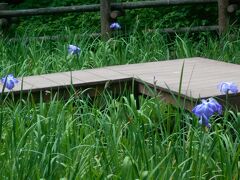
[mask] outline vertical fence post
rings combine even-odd
[[[227,10],[229,4],[229,0],[218,0],[218,19],[219,29],[219,33],[220,35],[224,34],[227,30],[229,25],[229,14]]]
[[[110,26],[109,28],[110,23],[110,19],[111,5],[110,1],[112,0],[101,0],[100,2],[100,6],[101,22],[101,33],[102,39],[106,40],[110,38]]]
[[[7,30],[8,22],[9,24],[8,19],[4,18],[0,18],[0,35],[4,35],[3,34]],[[6,10],[8,7],[8,3],[0,3],[0,12],[2,10]]]

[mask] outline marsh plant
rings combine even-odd
[[[153,97],[140,97],[138,106],[132,91],[126,91],[120,96],[114,96],[107,90],[94,99],[84,95],[84,93],[76,95],[70,92],[70,98],[66,100],[53,96],[50,102],[44,102],[42,97],[37,102],[30,98],[12,101],[12,98],[2,99],[0,110],[0,160],[1,164],[0,171],[1,179],[153,179],[240,179],[240,113],[234,109],[221,109],[214,99],[210,99],[197,108],[199,116],[197,117],[191,112],[164,103],[159,96]],[[1,72],[1,78],[11,73],[17,77],[47,73],[90,68],[112,65],[153,61],[196,56],[201,56],[239,63],[240,53],[240,39],[234,41],[226,40],[224,45],[217,39],[211,36],[202,34],[197,42],[186,35],[171,37],[156,32],[148,33],[137,33],[124,37],[114,37],[105,42],[97,38],[84,35],[79,39],[69,32],[68,42],[63,40],[49,41],[32,39],[28,40],[24,39],[17,41],[0,40]],[[204,125],[209,126],[208,131],[204,131],[198,121],[202,117],[210,121],[200,121]],[[8,76],[5,84],[12,88],[12,83]],[[212,107],[209,111],[200,111],[200,108]],[[73,56],[70,62],[68,57],[70,49]],[[223,111],[221,115],[212,114],[212,110],[217,113]],[[69,49],[68,44],[77,45]],[[224,92],[225,84],[221,84]],[[211,120],[211,127],[208,125]]]

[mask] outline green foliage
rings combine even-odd
[[[223,37],[220,41],[216,40],[216,35],[209,33],[192,33],[184,35],[175,36],[171,36],[157,32],[139,33],[135,33],[126,37],[121,37],[117,36],[106,42],[102,42],[99,38],[89,36],[88,32],[83,29],[79,34],[81,36],[75,36],[69,29],[62,33],[63,36],[68,36],[67,40],[59,39],[50,41],[48,40],[39,41],[34,39],[29,41],[21,38],[16,42],[1,39],[0,44],[1,60],[0,67],[2,76],[11,72],[19,76],[24,75],[39,74],[52,72],[65,71],[69,70],[69,65],[71,69],[79,69],[99,67],[109,65],[133,63],[151,61],[171,59],[197,56],[208,57],[213,59],[226,60],[235,63],[240,63],[240,50],[239,31],[234,31],[230,34]],[[75,44],[82,48],[82,52],[79,58],[80,63],[75,59],[71,60],[67,59],[67,44]],[[33,31],[32,36],[36,36]]]
[[[0,160],[5,165],[0,168],[1,178],[24,179],[30,177],[36,179],[44,178],[57,179],[103,179],[107,178],[120,179],[124,178],[129,179],[187,179],[191,178],[198,179],[202,178],[207,179],[215,178],[222,179],[239,179],[239,152],[240,134],[239,130],[240,122],[240,113],[226,112],[225,116],[212,123],[213,128],[208,132],[204,132],[187,112],[180,114],[173,108],[163,103],[157,98],[149,99],[141,98],[140,110],[136,108],[136,103],[131,93],[114,100],[108,93],[102,95],[99,106],[98,98],[93,102],[89,99],[82,96],[71,98],[66,102],[53,98],[50,103],[36,103],[29,101],[13,104],[9,102],[8,106],[1,107],[1,114],[4,118],[3,131],[0,146]],[[174,130],[169,131],[169,121],[175,122],[177,117],[182,117],[181,121],[182,125]],[[101,108],[103,103],[106,108]],[[230,123],[234,121],[234,126]]]
[[[38,179],[43,178],[48,179],[103,179],[107,178],[116,179],[198,179],[202,178],[207,179],[239,179],[239,173],[240,113],[226,110],[223,117],[211,118],[212,128],[207,132],[202,130],[194,116],[187,111],[179,110],[161,101],[161,97],[148,98],[140,97],[140,109],[136,104],[136,100],[130,91],[125,91],[122,96],[113,98],[110,91],[106,91],[93,100],[81,93],[77,96],[73,95],[66,101],[54,97],[49,103],[44,103],[41,98],[39,104],[29,99],[17,102],[7,101],[1,101],[0,112],[0,162],[5,165],[0,167],[0,174],[3,179],[25,179],[29,178]],[[35,40],[15,42],[1,39],[0,43],[1,65],[0,63],[1,77],[11,72],[19,76],[72,70],[99,67],[108,65],[150,61],[196,56],[203,56],[218,59],[227,59],[231,62],[240,63],[240,43],[239,38],[233,41],[227,36],[219,41],[209,34],[198,36],[199,41],[195,42],[189,35],[172,37],[170,42],[168,36],[157,33],[137,33],[124,38],[115,37],[106,42],[84,35],[79,39],[67,31],[70,38],[66,41],[41,41]],[[82,51],[78,59],[67,55],[67,47],[69,43],[80,46]]]
[[[127,11],[126,15],[123,19],[123,24],[127,27],[133,28],[136,24],[134,22],[137,18],[139,29],[143,29],[148,28],[152,29],[157,28],[174,28],[205,25],[210,25],[217,24],[217,7],[213,5],[209,6],[204,5],[200,6],[193,6],[187,5],[189,6],[178,6],[164,7],[148,9],[131,10]],[[204,13],[201,12],[204,11]]]
[[[174,28],[191,26],[208,25],[213,25],[217,24],[217,5],[206,5],[192,6],[188,5],[186,6],[176,6],[156,8],[147,9],[127,10],[125,16],[119,18],[118,20],[122,26],[124,31],[131,32],[137,29],[139,30],[161,28],[168,28],[172,27]],[[57,34],[64,32],[65,26],[78,33],[80,29],[87,27],[92,27],[88,29],[92,32],[100,32],[100,17],[98,12],[95,13],[68,14],[49,16],[44,16],[25,18],[21,18],[21,22],[18,26],[13,28],[11,31],[21,35],[25,33],[30,35],[34,27],[42,27],[40,28],[34,29],[39,35],[50,34],[52,35]],[[44,7],[67,6],[73,5],[86,4],[99,3],[99,1],[90,0],[86,1],[76,0],[77,1],[72,0],[58,1],[57,0],[51,1],[44,1],[36,2],[36,0],[25,0],[25,2],[14,8],[17,9],[35,8]],[[26,27],[30,27],[27,30]]]
[[[113,97],[110,91],[106,90],[101,95],[93,100],[82,93],[74,94],[67,100],[58,99],[54,96],[50,102],[43,102],[43,97],[38,104],[31,99],[14,102],[9,99],[0,101],[0,160],[2,164],[0,171],[1,179],[160,179],[239,179],[240,133],[240,112],[227,109],[221,117],[215,117],[211,119],[212,128],[206,131],[198,125],[198,120],[189,112],[164,103],[159,96],[152,98],[140,97],[138,107],[132,91],[124,91],[120,97]],[[21,76],[99,67],[110,65],[122,64],[201,56],[240,64],[240,45],[239,30],[231,32],[224,37],[218,38],[212,33],[189,33],[170,36],[157,31],[151,32],[143,32],[139,31],[151,26],[160,27],[169,25],[167,19],[152,24],[146,18],[152,16],[151,18],[158,17],[159,10],[151,10],[155,15],[146,16],[148,9],[136,17],[133,11],[129,11],[128,16],[123,17],[119,20],[126,23],[126,27],[131,26],[132,30],[128,37],[118,33],[106,42],[88,35],[96,27],[86,25],[89,19],[81,21],[81,17],[88,18],[87,14],[80,17],[73,15],[58,17],[35,17],[21,23],[16,34],[27,36],[36,36],[44,34],[58,33],[69,36],[65,39],[47,40],[26,39],[22,38],[17,41],[9,41],[9,39],[0,39],[0,77],[12,73],[16,76]],[[67,55],[67,46],[70,44],[78,45],[82,50],[79,58]],[[183,17],[188,15],[188,10],[179,13],[182,22],[188,23]],[[76,36],[72,22],[78,29],[78,33],[82,36]],[[167,15],[171,19],[175,17],[175,12]],[[139,20],[136,26],[132,23],[134,19]],[[48,1],[42,1],[42,6]],[[97,15],[92,17],[97,21]],[[58,1],[52,1],[53,5]],[[172,21],[173,25],[178,21]]]

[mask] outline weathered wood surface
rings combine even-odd
[[[2,30],[3,32],[7,30],[8,24],[9,23],[7,18],[0,18],[0,35]],[[6,3],[0,3],[0,13],[3,11],[8,9],[8,4]]]
[[[227,30],[229,25],[229,14],[227,10],[227,9],[229,5],[229,0],[218,0],[218,16],[219,32],[220,34],[224,34]]]
[[[218,25],[214,25],[210,26],[201,26],[191,27],[175,28],[167,28],[156,30],[149,30],[150,32],[153,31],[153,32],[156,31],[154,32],[158,31],[162,33],[185,33],[192,32],[207,31],[218,31],[219,29]]]
[[[110,0],[101,0],[100,3],[100,7],[101,23],[101,33],[102,39],[106,40],[110,38],[110,21],[111,5]]]
[[[154,76],[157,81],[156,85],[160,88],[167,90],[168,86],[173,92],[177,93],[180,81],[181,69],[184,61],[185,62],[184,67],[182,85],[182,95],[193,98],[205,98],[213,96],[220,96],[221,94],[217,88],[218,84],[224,81],[233,82],[240,84],[240,78],[239,80],[240,70],[240,65],[237,65],[218,61],[201,58],[189,58],[191,59],[186,59],[163,61],[156,62],[137,64],[125,65],[110,67],[105,67],[107,68],[123,74],[131,76],[138,80],[141,80],[146,83],[153,84]]]
[[[0,12],[0,17],[14,17],[27,16],[44,15],[64,13],[83,12],[93,12],[100,11],[100,4],[92,4],[88,5],[71,6],[61,7],[55,7],[41,8],[35,9],[15,10],[5,10]],[[161,7],[159,6],[175,5],[194,4],[215,3],[218,1],[216,0],[163,0],[159,1],[147,1],[129,2],[115,3],[111,3],[111,9],[115,10],[130,9],[148,8]]]
[[[13,94],[20,94],[22,88],[22,93],[37,92],[51,90],[63,91],[72,86],[77,88],[84,89],[91,87],[96,88],[106,86],[107,83],[114,84],[125,84],[123,83],[132,81],[134,86],[138,88],[137,93],[141,94],[152,95],[146,85],[152,89],[156,89],[164,99],[168,102],[174,103],[174,99],[171,94],[178,96],[181,72],[182,67],[184,62],[184,65],[181,92],[180,97],[188,102],[194,102],[200,99],[211,97],[214,97],[224,99],[225,95],[221,94],[217,87],[222,82],[233,82],[240,86],[240,65],[202,58],[195,57],[195,58],[151,62],[145,63],[111,66],[101,68],[57,73],[48,74],[18,78],[20,81],[12,91]],[[231,95],[229,99],[240,107],[240,97],[238,93],[237,95]],[[116,90],[118,86],[114,86]],[[192,105],[186,105],[190,107]],[[2,84],[0,88],[2,89]]]
[[[227,12],[228,4],[228,0],[172,0],[150,1],[127,2],[117,3],[110,3],[110,0],[101,0],[99,4],[82,5],[76,6],[57,7],[53,7],[33,9],[9,10],[0,10],[0,18],[18,17],[25,16],[48,15],[60,14],[64,13],[85,12],[93,12],[100,11],[101,17],[101,34],[103,39],[107,39],[110,37],[109,34],[110,31],[109,26],[110,14],[114,20],[120,14],[115,12],[119,12],[128,9],[151,8],[155,8],[163,6],[174,5],[198,4],[214,3],[218,2],[219,12],[219,21],[218,26],[199,27],[187,28],[182,28],[178,31],[182,32],[186,32],[190,31],[193,32],[198,31],[219,30],[219,33],[222,34],[227,31],[228,23],[228,16]],[[179,32],[174,29],[169,28],[161,31],[171,33]],[[116,11],[111,14],[111,10],[119,10],[121,11]]]

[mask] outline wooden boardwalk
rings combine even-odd
[[[164,100],[171,103],[175,103],[173,96],[173,94],[178,96],[181,73],[181,70],[184,64],[181,93],[181,99],[184,100],[186,108],[191,108],[197,100],[210,97],[215,97],[224,100],[225,96],[221,94],[217,87],[220,82],[233,82],[240,86],[240,65],[238,65],[202,58],[195,57],[195,58],[161,61],[145,63],[111,66],[101,68],[57,73],[48,74],[18,78],[20,81],[11,92],[16,96],[23,94],[29,94],[29,92],[36,95],[40,92],[43,94],[51,94],[51,92],[64,92],[72,86],[77,89],[85,89],[91,87],[96,95],[96,91],[103,89],[107,84],[112,87],[114,87],[114,91],[117,92],[124,86],[130,87],[134,86],[136,95],[137,94],[153,95],[150,89],[156,89],[160,94]],[[228,97],[231,103],[240,107],[240,97],[239,94]],[[2,89],[2,84],[0,88]]]

